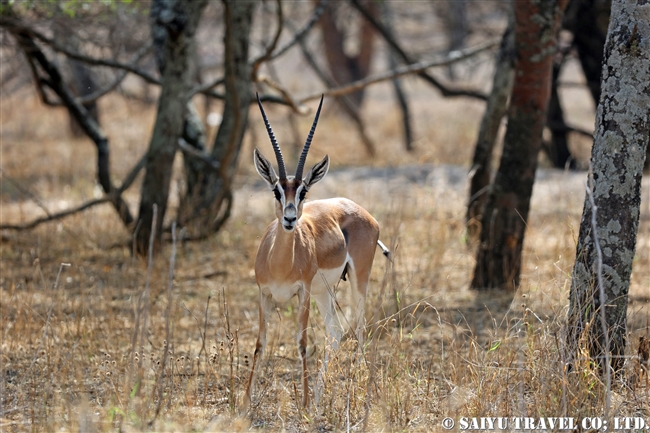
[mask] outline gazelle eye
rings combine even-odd
[[[299,196],[299,200],[302,201],[305,199],[306,194],[308,190],[305,188],[303,188],[300,192]]]
[[[275,196],[276,200],[281,201],[281,196],[280,192],[277,187],[273,189],[273,192]]]

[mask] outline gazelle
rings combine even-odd
[[[270,187],[275,196],[275,211],[277,219],[270,223],[260,243],[255,262],[255,274],[260,296],[259,315],[259,332],[243,405],[248,408],[256,368],[266,346],[267,325],[273,302],[284,303],[297,294],[299,299],[299,327],[298,342],[302,368],[303,407],[309,404],[308,378],[306,352],[308,319],[310,311],[310,299],[314,299],[324,319],[329,348],[336,351],[344,331],[335,309],[332,289],[347,273],[351,284],[355,329],[360,345],[363,341],[365,298],[376,246],[380,247],[386,257],[391,253],[379,240],[379,224],[367,211],[346,197],[305,202],[306,193],[327,174],[330,162],[328,155],[312,167],[303,179],[303,169],[323,103],[321,99],[314,121],[300,156],[294,177],[287,175],[282,154],[258,96],[258,104],[275,153],[279,174],[275,172],[269,160],[256,148],[254,152],[254,162],[257,171]],[[329,351],[326,349],[316,394],[317,402],[323,373],[327,368]]]

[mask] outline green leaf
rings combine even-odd
[[[489,353],[496,350],[500,347],[502,341],[498,340],[493,342],[492,343],[489,349],[488,348],[488,353]]]

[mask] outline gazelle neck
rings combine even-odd
[[[269,266],[276,272],[284,273],[284,271],[289,272],[293,269],[296,237],[297,228],[287,233],[281,226],[279,220],[276,229],[275,238],[269,252]]]

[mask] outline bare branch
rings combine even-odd
[[[420,62],[396,68],[395,70],[390,71],[363,79],[344,86],[313,94],[303,98],[298,102],[301,104],[311,100],[319,98],[323,93],[327,96],[339,96],[348,94],[375,83],[393,79],[397,77],[409,74],[419,73],[431,67],[440,66],[445,66],[458,61],[463,60],[498,45],[500,41],[499,39],[493,39],[473,47],[448,53],[445,57]]]
[[[262,82],[266,84],[270,87],[280,92],[286,105],[292,108],[294,112],[302,115],[306,114],[310,112],[309,108],[295,101],[289,93],[289,91],[282,87],[281,84],[274,80],[270,77],[266,75],[261,75],[257,77],[257,82]]]
[[[190,90],[188,99],[190,99],[195,95],[199,93],[212,97],[216,99],[224,99],[226,95],[215,93],[212,89],[224,83],[225,81],[224,77],[220,77],[208,83],[198,85]]]
[[[365,132],[365,127],[357,109],[353,102],[345,95],[340,95],[336,100],[350,117],[355,125],[365,147],[370,155],[374,155],[375,151],[375,145]],[[312,69],[329,89],[335,87],[333,81],[319,66],[309,51],[305,42],[304,39],[298,39],[303,55]],[[298,103],[302,104],[304,100]]]
[[[116,88],[124,79],[129,71],[127,70],[122,70],[112,82],[100,89],[86,96],[77,98],[78,102],[82,104],[93,102]],[[137,51],[129,62],[130,65],[136,65],[142,58],[145,55],[150,51],[153,44],[149,43],[144,45]]]
[[[23,224],[4,224],[0,225],[0,230],[10,230],[19,231],[32,229],[43,223],[60,219],[83,211],[87,209],[103,203],[113,202],[115,198],[112,194],[98,199],[89,201],[77,207],[36,219],[30,222]]]
[[[23,194],[28,197],[33,201],[45,212],[47,216],[51,216],[51,212],[49,210],[36,194],[32,192],[27,188],[22,185],[22,184],[6,174],[2,168],[0,168],[0,176],[4,179],[9,182],[17,189]]]
[[[381,35],[384,39],[391,47],[402,59],[407,64],[411,64],[422,63],[417,61],[404,51],[388,30],[379,22],[360,4],[358,0],[350,0],[350,2]],[[444,85],[434,77],[430,75],[424,70],[418,70],[417,75],[438,89],[444,97],[455,97],[460,96],[471,97],[483,100],[487,100],[487,95],[481,92],[470,90],[450,88]]]
[[[23,224],[6,224],[0,225],[0,230],[9,230],[20,231],[32,229],[43,223],[54,221],[82,212],[92,207],[109,202],[114,203],[121,199],[121,194],[129,188],[132,184],[140,170],[144,167],[147,155],[145,154],[132,169],[125,179],[120,187],[115,189],[112,193],[105,196],[99,199],[91,200],[76,207],[56,213],[51,213],[38,199],[35,195],[25,189],[20,190],[29,196],[43,209],[47,216],[39,218]],[[3,177],[16,185],[15,183],[2,172]]]
[[[6,17],[0,17],[0,27],[6,27],[14,32],[19,31],[26,35],[35,38],[48,45],[53,49],[73,59],[85,62],[91,65],[108,67],[125,70],[139,76],[151,84],[160,84],[160,80],[132,64],[127,64],[108,59],[97,58],[77,52],[61,45],[49,37],[17,20]],[[145,52],[149,50],[152,46],[152,42],[144,46]]]
[[[293,38],[284,45],[274,53],[271,56],[268,60],[272,60],[282,55],[297,43],[303,39],[308,32],[312,29],[314,25],[318,20],[324,11],[327,4],[329,0],[321,0],[315,9],[311,17],[304,27],[299,30],[294,34]]]
[[[220,165],[218,161],[213,158],[209,155],[188,144],[186,141],[181,138],[178,141],[178,145],[181,151],[191,156],[195,157],[199,159],[208,165],[213,170],[218,173],[220,170]]]
[[[251,69],[251,81],[255,82],[257,79],[258,71],[262,63],[263,63],[269,60],[273,51],[277,45],[281,34],[284,27],[284,20],[282,8],[282,4],[281,0],[277,0],[277,28],[276,33],[272,42],[266,49],[264,54],[257,58],[252,62]]]

